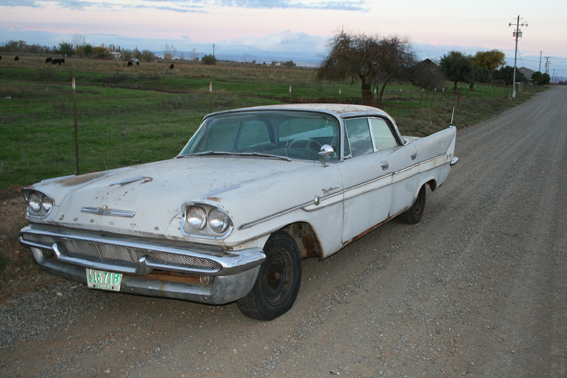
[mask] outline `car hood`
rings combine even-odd
[[[203,202],[212,204],[222,208],[230,214],[231,209],[222,199],[230,193],[233,202],[239,191],[245,198],[260,191],[269,190],[269,186],[278,185],[278,176],[285,176],[289,173],[304,169],[321,169],[320,163],[271,159],[226,157],[186,157],[142,165],[50,180],[34,185],[34,189],[40,190],[54,199],[55,203],[54,209],[48,217],[40,222],[75,228],[133,234],[153,235],[165,233],[170,224],[178,228],[183,204],[190,202]]]

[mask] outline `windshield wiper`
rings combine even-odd
[[[272,159],[282,160],[287,161],[293,161],[289,157],[285,157],[277,155],[263,153],[253,152],[238,152],[216,151],[203,151],[201,152],[193,153],[191,154],[178,156],[180,157],[201,156],[221,155],[219,156],[244,156],[249,157],[247,156],[258,157],[266,157]]]

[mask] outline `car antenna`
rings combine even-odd
[[[453,126],[453,122],[455,110],[455,107],[453,107],[451,119],[450,126]]]

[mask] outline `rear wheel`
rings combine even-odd
[[[237,301],[237,305],[243,314],[251,318],[262,320],[271,320],[287,312],[293,305],[298,293],[301,281],[301,258],[296,242],[288,233],[280,231],[273,234],[268,240],[265,246],[266,259],[262,264],[255,283],[249,294]]]
[[[405,213],[400,214],[398,218],[401,222],[409,224],[414,224],[419,222],[424,212],[425,205],[426,199],[426,185],[423,185],[421,188],[415,201],[411,208],[404,212]]]

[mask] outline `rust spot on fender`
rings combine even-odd
[[[221,199],[218,197],[214,197],[214,196],[212,197],[208,197],[205,199],[217,202],[221,202]]]
[[[64,179],[57,181],[57,184],[60,184],[64,186],[72,186],[77,185],[105,176],[105,172],[93,172],[95,173],[90,173],[82,175],[72,177]]]
[[[154,181],[153,180],[153,178],[152,177],[148,177],[144,176],[143,179],[144,179],[140,184],[140,185]]]

